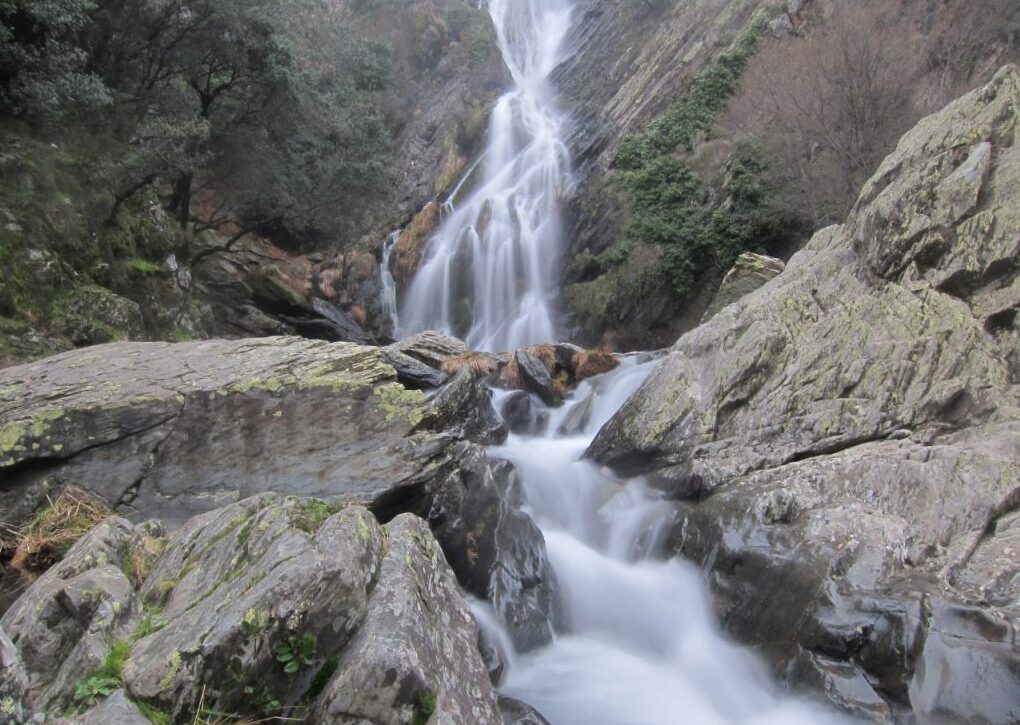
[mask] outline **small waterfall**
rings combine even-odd
[[[554,302],[557,291],[555,273],[561,249],[560,197],[570,184],[569,156],[562,139],[565,118],[556,106],[548,77],[558,61],[570,23],[571,0],[488,0],[499,44],[515,86],[497,102],[491,116],[479,182],[462,204],[450,202],[443,222],[428,244],[423,263],[406,293],[401,318],[405,334],[434,328],[465,336],[471,350],[501,351],[555,339]]]
[[[390,263],[392,252],[400,237],[402,230],[396,230],[390,234],[383,246],[380,267],[381,295],[381,307],[383,312],[389,318],[392,337],[399,339],[401,335],[398,306],[396,281],[391,272]]]
[[[782,692],[771,680],[765,667],[750,650],[731,643],[718,628],[702,573],[689,562],[663,557],[661,538],[671,513],[670,503],[641,479],[619,480],[582,456],[596,433],[643,381],[654,364],[629,360],[615,372],[584,382],[564,408],[549,411],[549,433],[540,437],[511,435],[506,444],[491,451],[493,457],[511,460],[519,471],[528,509],[543,533],[563,601],[566,627],[548,647],[526,654],[510,653],[501,692],[531,704],[554,725],[781,725],[820,725],[846,722],[843,718],[815,704],[798,700]],[[591,417],[582,434],[566,437],[555,433],[574,406],[585,404],[590,395]],[[481,625],[504,651],[510,640],[491,631],[498,625],[489,610],[475,609]]]

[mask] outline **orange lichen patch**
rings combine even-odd
[[[498,363],[496,359],[484,353],[476,352],[471,352],[446,358],[441,365],[441,371],[453,377],[466,367],[471,369],[476,376],[483,376],[493,374],[498,368]]]
[[[619,366],[620,362],[614,354],[604,349],[599,349],[579,352],[574,355],[573,360],[574,375],[578,381],[609,372]]]
[[[82,489],[68,487],[54,500],[48,499],[48,505],[24,529],[7,533],[16,549],[10,565],[25,575],[33,576],[44,571],[61,559],[71,546],[95,526],[113,514],[107,506]]]
[[[404,284],[408,283],[418,268],[425,248],[425,244],[438,227],[440,222],[440,206],[434,202],[430,202],[415,216],[407,227],[401,234],[394,248],[391,264],[391,270],[397,280]]]

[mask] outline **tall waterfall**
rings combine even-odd
[[[559,58],[570,23],[571,0],[488,0],[502,55],[511,73],[515,86],[497,102],[491,117],[479,182],[464,202],[451,209],[427,247],[425,259],[406,294],[400,318],[404,334],[435,328],[463,335],[470,319],[466,340],[471,349],[493,351],[508,350],[528,344],[553,341],[556,336],[553,305],[556,294],[555,272],[561,244],[560,197],[570,182],[569,155],[562,139],[564,116],[557,108],[548,78]]]

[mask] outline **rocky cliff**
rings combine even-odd
[[[1015,202],[1020,188],[1020,75],[1007,67],[990,83],[923,121],[905,136],[864,189],[847,223],[821,231],[789,261],[785,272],[681,338],[637,393],[598,435],[588,455],[630,475],[641,473],[677,501],[676,551],[703,564],[729,631],[769,653],[777,671],[823,686],[834,698],[879,719],[910,709],[921,720],[1008,722],[1020,715],[1017,643],[1020,399],[1016,314],[1020,304],[1020,236]]]
[[[621,141],[650,127],[690,95],[691,89],[757,20],[761,37],[729,96],[721,100],[725,109],[683,144],[669,148],[709,190],[693,205],[724,211],[729,208],[727,184],[743,144],[750,143],[763,162],[759,216],[766,220],[755,239],[742,241],[743,249],[787,258],[819,228],[819,217],[804,213],[799,200],[813,194],[841,210],[826,222],[841,221],[861,184],[910,125],[962,93],[987,81],[997,67],[1020,58],[1013,25],[1018,18],[1007,2],[992,2],[983,10],[967,2],[928,3],[910,0],[894,7],[870,0],[851,7],[831,0],[664,2],[630,2],[626,0],[582,0],[576,7],[570,54],[553,76],[564,107],[574,118],[569,142],[576,164],[577,188],[568,205],[568,248],[564,265],[564,305],[570,334],[584,344],[604,343],[622,349],[651,349],[672,344],[680,334],[698,325],[729,265],[708,266],[687,292],[679,295],[662,272],[666,247],[632,240],[634,210],[613,166]],[[823,168],[805,191],[799,181],[831,151],[825,131],[837,125],[866,144],[853,152],[855,163]],[[871,122],[817,106],[840,106],[832,91],[867,77],[867,91],[853,102],[884,111]],[[785,106],[788,114],[768,115],[769,105]],[[812,77],[810,67],[826,66],[827,73]],[[804,116],[816,117],[816,135]],[[706,237],[714,232],[706,227],[697,233]]]

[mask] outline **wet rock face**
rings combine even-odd
[[[463,587],[472,595],[489,602],[507,627],[518,651],[527,651],[548,643],[552,637],[556,612],[555,577],[546,553],[544,537],[530,517],[521,511],[521,496],[515,470],[507,462],[490,463],[481,447],[461,443],[458,449],[459,466],[435,482],[431,491],[431,503],[422,515],[429,521]]]
[[[37,706],[53,711],[72,704],[76,682],[95,672],[116,642],[127,647],[119,677],[123,690],[102,701],[84,716],[84,722],[134,722],[137,700],[167,712],[176,723],[190,721],[200,707],[258,718],[269,714],[313,715],[314,722],[374,722],[411,723],[434,714],[443,723],[499,722],[496,698],[476,646],[478,632],[454,576],[425,522],[407,514],[381,527],[370,512],[357,506],[334,510],[323,501],[263,495],[193,518],[167,540],[148,571],[137,583],[126,546],[140,531],[122,519],[109,519],[74,547],[62,564],[34,583],[3,619],[4,687],[24,692],[25,675],[8,676],[12,668],[26,674],[38,697]]]
[[[776,279],[720,311],[705,324],[682,337],[644,385],[597,437],[588,454],[624,472],[646,474],[679,503],[675,548],[706,565],[726,627],[770,654],[777,670],[824,689],[837,703],[870,716],[912,710],[919,718],[1001,722],[1016,718],[1020,690],[1020,658],[1002,643],[1017,636],[1018,526],[1020,425],[1015,314],[1020,305],[1020,226],[1015,201],[1020,182],[1020,152],[1015,142],[1020,102],[1020,76],[1007,68],[988,85],[925,120],[906,136],[864,189],[847,224],[820,231]],[[968,616],[945,613],[968,607]]]

